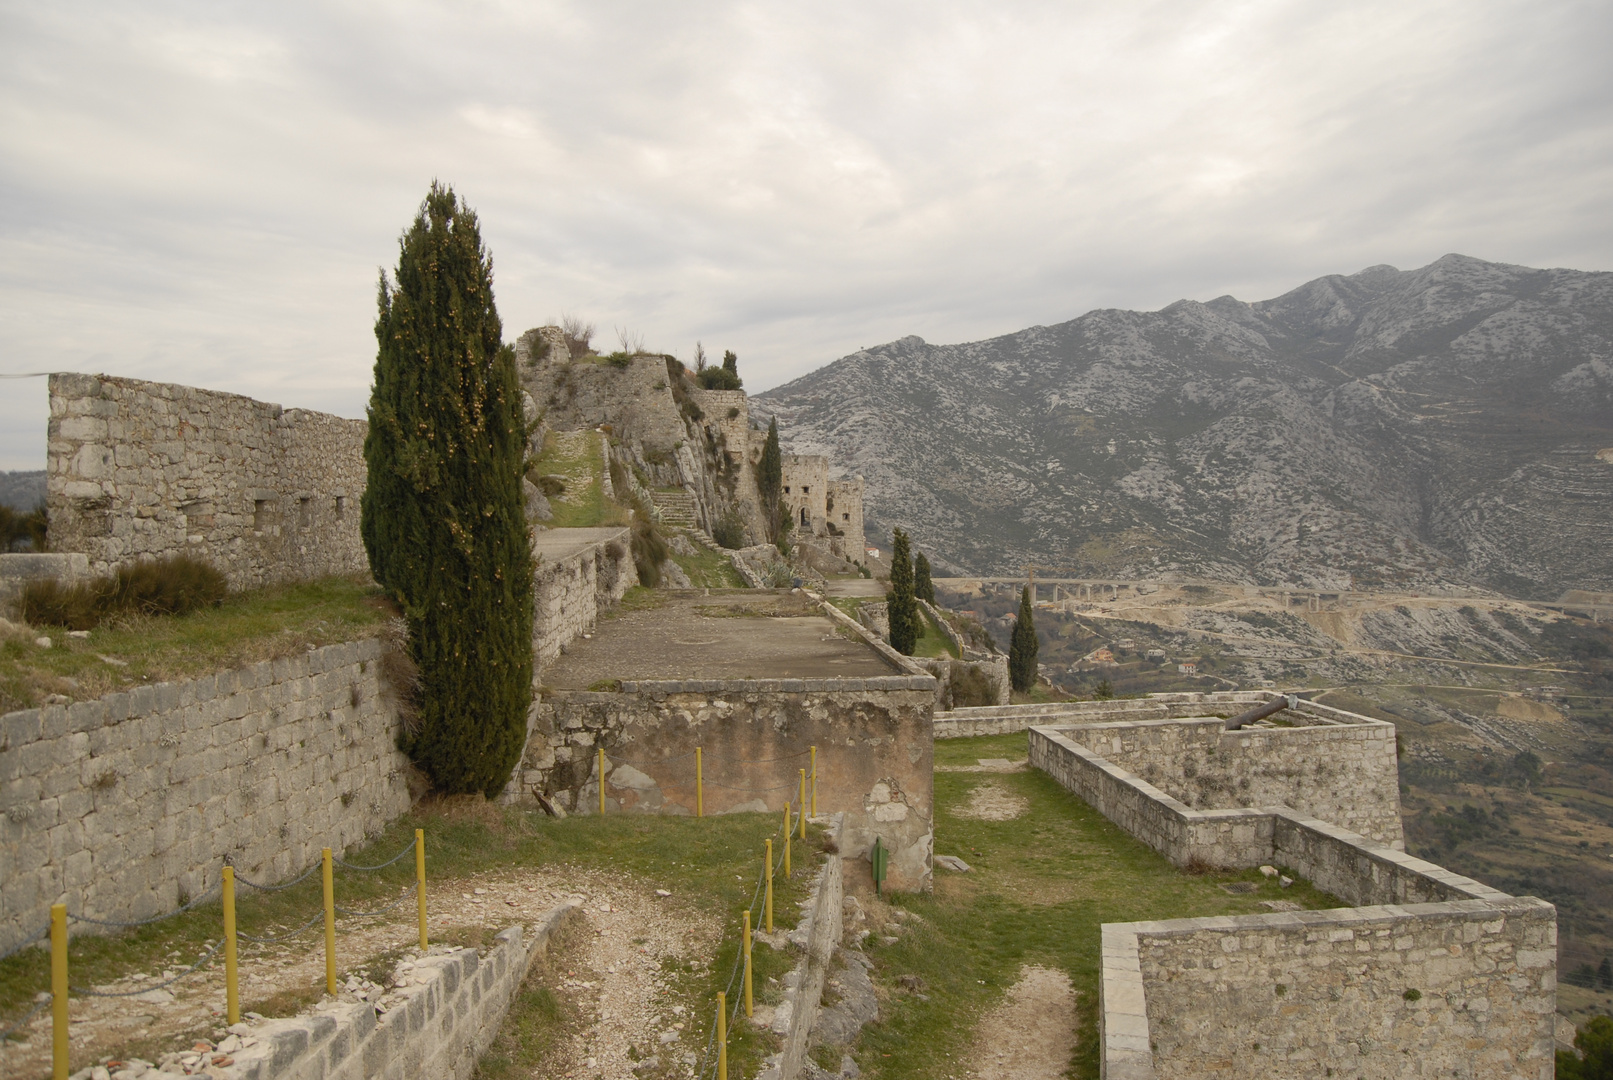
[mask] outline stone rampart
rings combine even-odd
[[[521,767],[521,793],[539,792],[573,813],[597,813],[599,791],[598,748],[605,748],[606,811],[690,814],[697,810],[695,749],[702,749],[704,812],[777,811],[797,798],[800,769],[810,769],[810,747],[817,746],[818,812],[845,814],[841,854],[865,858],[877,835],[891,853],[887,885],[900,890],[928,889],[931,871],[933,770],[932,718],[936,682],[926,674],[830,679],[623,681],[615,692],[556,691],[536,707],[533,731]]]
[[[1273,863],[1360,907],[1263,915],[1104,925],[1100,990],[1102,1075],[1109,1080],[1182,1080],[1241,1069],[1282,1077],[1311,1077],[1327,1072],[1371,1078],[1452,1074],[1484,1078],[1547,1077],[1551,1074],[1556,955],[1554,907],[1534,898],[1518,898],[1286,806],[1196,810],[1071,738],[1065,728],[1033,727],[1030,734],[1030,762],[1177,865],[1237,868]],[[1125,731],[1169,722],[1145,721],[1128,725],[1095,725],[1077,731],[1087,742],[1125,752]]]
[[[1231,692],[1186,692],[1149,694],[1141,698],[1104,701],[1078,701],[958,708],[936,718],[936,738],[947,738],[1014,733],[1038,725],[1100,721],[1170,719],[1223,712],[1232,715],[1273,698],[1273,694],[1261,691],[1235,691]],[[1313,703],[1301,701],[1298,705],[1302,710]]]
[[[556,659],[569,642],[595,628],[600,611],[621,598],[639,580],[630,551],[630,529],[621,527],[609,529],[551,530],[538,534],[534,544],[540,558],[534,572],[534,661],[539,667]],[[564,534],[576,533],[581,537],[576,543],[566,543]]]
[[[1411,1076],[1460,1076],[1480,1080],[1549,1079],[1553,1074],[1556,932],[1553,906],[1534,898],[1498,899],[1104,925],[1100,994],[1105,1080],[1173,1080],[1225,1074],[1296,1078],[1332,1075],[1382,1080]]]
[[[1359,716],[1358,723],[1284,727],[1248,727],[1228,732],[1222,719],[1196,718],[1056,724],[1060,734],[1196,809],[1227,809],[1284,804],[1304,814],[1342,826],[1390,846],[1403,846],[1393,725]]]
[[[408,808],[407,758],[395,748],[397,716],[382,690],[379,641],[365,639],[184,682],[157,684],[70,705],[52,705],[0,716],[0,951],[40,930],[52,903],[65,902],[71,914],[132,921],[157,914],[216,886],[223,857],[254,880],[280,880],[317,861],[324,845],[340,851],[373,834]]]
[[[197,555],[221,569],[234,587],[369,571],[359,530],[360,502],[367,478],[362,449],[367,423],[192,387],[105,376],[60,373],[51,376],[47,469],[48,542],[53,551],[85,553],[95,574],[136,558],[183,552]]]
[[[551,937],[567,920],[581,917],[579,908],[569,903],[549,912],[534,928],[529,941],[518,924],[499,933],[485,956],[470,948],[433,952],[415,962],[406,984],[391,992],[399,999],[383,1014],[367,1003],[344,1003],[323,1008],[312,1015],[238,1025],[231,1029],[255,1044],[238,1052],[230,1075],[243,1080],[468,1080],[475,1075],[477,1061],[494,1041],[509,1005],[534,961],[546,953]]]

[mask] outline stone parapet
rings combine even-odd
[[[798,798],[800,770],[812,768],[811,747],[817,747],[817,798],[819,813],[844,813],[841,850],[846,857],[865,858],[877,837],[891,854],[887,885],[900,890],[928,889],[931,872],[933,800],[933,741],[930,728],[936,681],[928,676],[896,675],[870,678],[737,680],[646,680],[621,682],[615,691],[557,691],[540,701],[520,771],[519,798],[538,793],[571,813],[598,813],[600,790],[599,751],[603,747],[606,812],[694,814],[702,803],[705,814],[775,811]],[[695,749],[701,749],[703,794],[697,795]]]
[[[1213,1075],[1233,1067],[1241,1074],[1300,1079],[1329,1073],[1383,1080],[1411,1075],[1458,1075],[1482,1080],[1547,1079],[1553,1075],[1556,941],[1555,908],[1537,898],[1500,898],[1103,925],[1100,990],[1102,1074],[1107,1080],[1166,1080]]]
[[[326,647],[184,682],[149,685],[87,701],[15,712],[0,717],[0,951],[40,930],[53,903],[63,902],[74,915],[131,920],[157,915],[216,886],[224,857],[254,880],[282,880],[316,861],[323,846],[341,851],[375,833],[408,808],[407,759],[396,747],[397,717],[380,681],[381,642],[371,639]]]

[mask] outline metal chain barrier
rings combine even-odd
[[[397,908],[403,901],[408,899],[414,892],[416,885],[411,884],[397,900],[383,908],[368,912],[352,911],[335,904],[334,909],[337,913],[349,917],[360,917],[364,918],[373,917],[385,914]]]
[[[320,862],[292,880],[277,884],[260,883],[237,877],[227,856],[217,885],[171,911],[140,920],[119,920],[69,914],[64,904],[52,904],[52,920],[43,930],[22,940],[0,955],[2,961],[48,936],[51,944],[51,988],[45,999],[0,1034],[0,1043],[28,1027],[47,1007],[53,1010],[53,1076],[67,1077],[69,1047],[67,1002],[70,994],[91,998],[132,998],[168,987],[212,963],[220,950],[224,950],[227,1023],[240,1022],[236,956],[237,939],[260,944],[278,944],[304,932],[323,919],[326,927],[327,992],[335,994],[334,918],[337,913],[354,918],[373,918],[393,912],[413,894],[419,900],[419,939],[421,950],[427,949],[424,831],[416,828],[414,842],[397,855],[373,867],[335,859],[329,848],[324,849]],[[126,991],[112,991],[74,985],[68,981],[68,922],[125,929],[144,927],[190,911],[222,894],[223,937],[206,948],[196,962],[167,978]],[[301,884],[319,870],[325,871],[323,908],[301,926],[279,935],[254,935],[236,930],[234,885],[237,881],[261,892],[279,892]],[[377,872],[400,861],[412,853],[416,861],[416,879],[396,900],[374,911],[351,910],[334,905],[330,872],[333,864],[359,872]]]
[[[225,942],[222,938],[206,950],[198,960],[188,968],[163,981],[136,990],[115,992],[103,991],[75,986],[69,986],[72,992],[85,997],[116,998],[132,997],[169,986],[197,970],[210,961],[220,948],[224,948]]]
[[[405,857],[414,853],[416,845],[412,842],[397,855],[383,863],[372,866],[365,866],[349,863],[338,857],[333,857],[333,863],[348,869],[364,872],[372,872],[381,870],[396,863]]]
[[[194,899],[168,912],[142,920],[124,921],[69,914],[69,921],[124,928],[136,928],[168,919],[188,911],[210,899],[219,891],[220,886],[215,886]]]

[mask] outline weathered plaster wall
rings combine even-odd
[[[1147,1053],[1116,1054],[1132,1068],[1105,1070],[1110,1079],[1149,1076],[1170,1080],[1234,1073],[1284,1078],[1332,1075],[1371,1078],[1454,1076],[1508,1080],[1521,1076],[1544,1080],[1552,1076],[1556,938],[1554,908],[1534,898],[1506,899],[1105,925],[1104,1007],[1144,998],[1146,1027]],[[1135,957],[1136,977],[1122,977],[1128,953]]]
[[[1361,717],[1357,724],[1225,730],[1224,720],[1209,718],[1056,725],[1060,733],[1198,810],[1286,805],[1306,815],[1334,823],[1388,845],[1403,846],[1393,725]]]
[[[695,747],[703,749],[704,812],[777,811],[797,796],[800,769],[810,768],[809,747],[818,746],[818,809],[821,814],[845,812],[842,855],[864,858],[877,835],[891,852],[887,884],[902,891],[928,888],[931,868],[934,681],[927,676],[901,675],[863,679],[718,680],[671,682],[622,682],[619,692],[554,692],[541,701],[521,769],[522,791],[540,790],[574,813],[598,812],[597,748],[605,747],[607,810],[686,814],[696,812]]]
[[[54,551],[84,553],[96,574],[133,558],[181,552],[196,554],[222,570],[234,587],[369,571],[359,531],[359,504],[367,475],[362,453],[366,422],[277,406],[237,395],[182,386],[103,376],[60,373],[51,376],[47,471],[49,543]]]
[[[39,930],[52,903],[65,902],[71,913],[128,921],[174,908],[181,892],[195,897],[216,885],[224,856],[254,880],[280,880],[315,862],[324,845],[340,851],[376,832],[408,808],[407,760],[395,747],[397,715],[382,692],[379,641],[365,639],[189,681],[148,686],[90,701],[11,713],[0,718],[0,948]]]

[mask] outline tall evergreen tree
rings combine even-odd
[[[737,382],[737,355],[731,350],[725,350],[722,365],[723,369],[736,376]]]
[[[891,647],[905,655],[912,655],[919,633],[919,617],[914,591],[914,573],[908,535],[898,527],[894,530],[891,562],[891,589],[887,597]]]
[[[931,576],[931,569],[929,561],[923,553],[919,551],[914,558],[914,590],[916,598],[935,604],[935,591]]]
[[[501,323],[494,303],[491,260],[482,247],[477,217],[450,189],[434,182],[411,227],[402,237],[394,280],[381,275],[375,331],[378,343],[365,452],[369,479],[362,499],[361,530],[374,577],[401,607],[409,628],[409,649],[420,675],[416,721],[402,739],[402,746],[442,792],[499,794],[523,750],[532,679],[533,568],[521,486],[525,431],[513,350],[501,344]]]
[[[1037,676],[1037,662],[1039,644],[1034,625],[1033,613],[1029,587],[1022,589],[1022,600],[1011,638],[1008,662],[1011,687],[1016,691],[1023,693],[1028,692],[1035,684]]]
[[[770,530],[769,540],[777,542],[782,533],[780,525],[782,482],[782,461],[776,417],[771,419],[765,443],[757,469],[757,483],[764,516]]]

